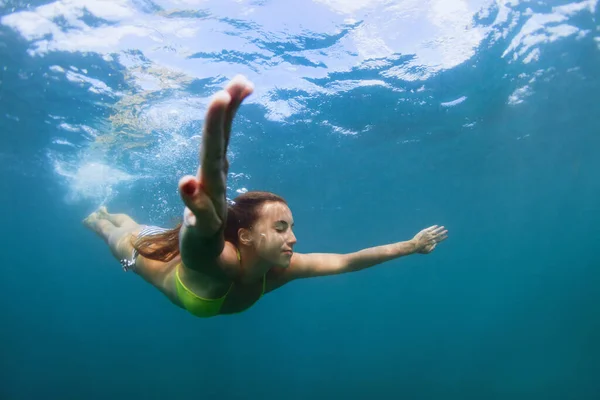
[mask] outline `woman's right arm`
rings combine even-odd
[[[185,206],[183,223],[180,233],[180,251],[183,263],[188,267],[202,272],[222,274],[218,263],[213,262],[222,255],[224,247],[224,228],[227,218],[226,181],[228,171],[227,150],[233,119],[241,103],[253,90],[252,84],[245,77],[237,76],[226,86],[225,90],[218,92],[209,104],[204,124],[200,154],[200,165],[196,176],[184,176],[179,182],[179,191]]]

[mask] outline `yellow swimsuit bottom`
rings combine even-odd
[[[203,318],[213,317],[220,314],[221,307],[230,292],[234,282],[232,282],[227,292],[222,297],[215,299],[207,299],[199,296],[185,286],[180,277],[179,273],[182,264],[180,262],[176,267],[175,276],[175,280],[177,295],[181,303],[186,310],[195,316]],[[263,286],[261,296],[264,295],[266,284],[266,273],[263,277]],[[237,252],[238,260],[241,260],[239,249]]]

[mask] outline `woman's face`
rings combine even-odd
[[[293,229],[294,223],[291,211],[286,204],[279,202],[269,202],[264,204],[259,212],[259,218],[250,230],[254,239],[255,249],[260,258],[271,263],[275,266],[284,267],[288,267],[293,253],[293,248],[296,243],[296,239]]]

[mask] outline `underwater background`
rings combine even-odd
[[[571,1],[479,0],[228,0],[0,1],[0,205],[2,210],[0,302],[0,399],[329,399],[600,399],[600,263],[597,258],[600,218],[600,145],[599,129],[600,47],[598,0]],[[425,227],[436,224],[447,226],[450,238],[429,255],[412,255],[357,273],[294,282],[267,296],[244,314],[201,320],[176,307],[136,275],[124,273],[103,242],[80,223],[100,205],[132,215],[139,223],[173,226],[183,214],[176,183],[181,176],[196,171],[203,118],[209,98],[236,74],[245,74],[255,85],[255,92],[242,106],[234,124],[230,148],[229,198],[248,190],[271,190],[286,198],[295,216],[298,252],[347,252],[408,239]]]

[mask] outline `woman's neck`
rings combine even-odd
[[[260,259],[254,250],[242,247],[239,248],[240,259],[240,271],[239,278],[242,283],[249,284],[262,280],[263,277],[270,268],[270,264],[264,260]]]

